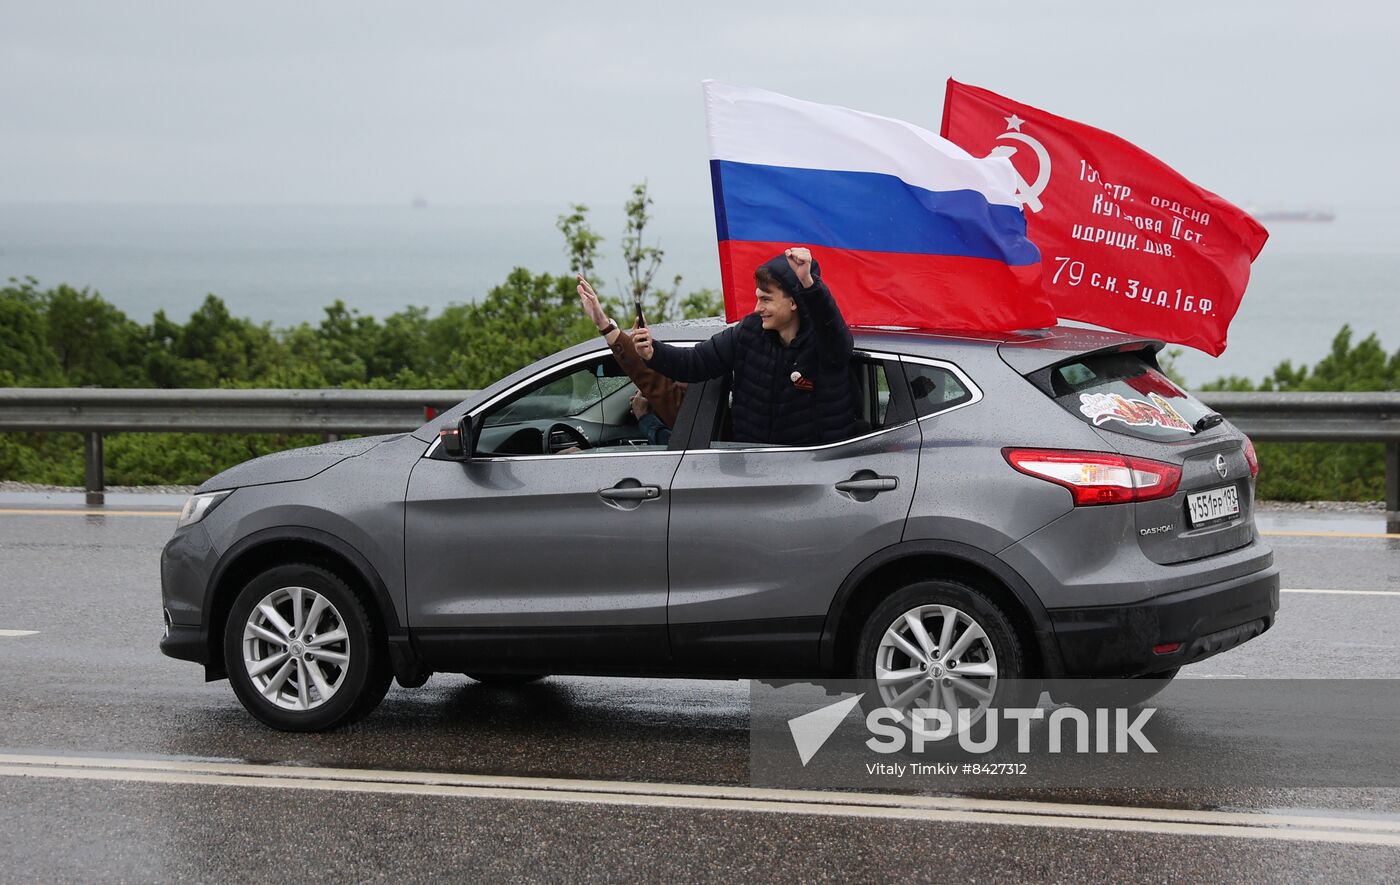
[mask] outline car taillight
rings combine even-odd
[[[1097,452],[1006,448],[1002,451],[1009,464],[1018,471],[1063,486],[1071,491],[1076,506],[1099,505],[1153,500],[1172,496],[1177,490],[1182,475],[1179,466],[1142,458]]]
[[[1244,452],[1252,477],[1258,478],[1260,469],[1256,451],[1251,440],[1246,436],[1244,439]]]

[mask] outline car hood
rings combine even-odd
[[[405,434],[390,434],[334,442],[269,454],[241,463],[210,478],[197,489],[198,493],[234,488],[296,481],[308,479],[347,459],[362,455],[381,444],[399,438]]]

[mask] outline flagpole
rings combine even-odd
[[[956,84],[951,77],[947,79],[939,136],[947,138],[949,129],[949,121],[951,102],[951,95],[953,88]]]

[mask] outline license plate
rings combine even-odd
[[[1239,515],[1240,509],[1237,488],[1232,485],[1188,495],[1186,500],[1189,519],[1193,527]]]

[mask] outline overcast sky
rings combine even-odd
[[[700,81],[709,76],[902,118],[936,130],[948,76],[1123,135],[1237,204],[1272,206],[1394,206],[1400,198],[1394,167],[1400,151],[1397,7],[1386,3],[1007,3],[886,2],[871,12],[850,3],[536,3],[104,2],[0,0],[0,202],[309,203],[403,203],[418,193],[435,203],[619,203],[629,183],[645,177],[662,205],[708,205],[710,199]]]

